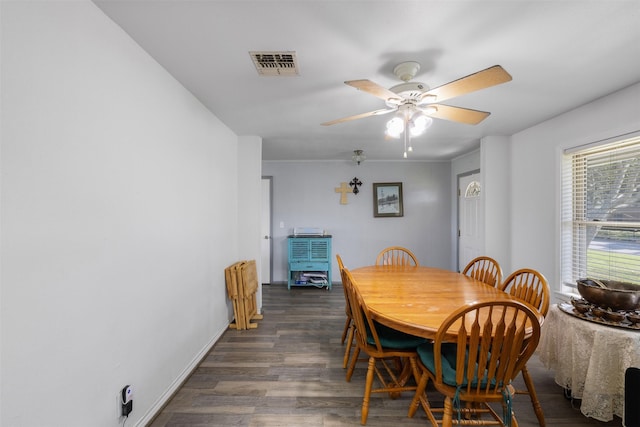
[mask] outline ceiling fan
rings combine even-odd
[[[435,118],[474,125],[484,120],[491,113],[476,110],[440,104],[442,101],[510,81],[512,77],[499,65],[494,66],[432,89],[424,83],[409,81],[414,78],[420,67],[420,63],[412,61],[401,63],[394,68],[394,74],[405,82],[387,89],[369,80],[359,80],[345,81],[345,84],[373,95],[385,101],[387,108],[377,110],[338,119],[322,123],[323,127],[353,120],[396,112],[399,118],[396,124],[402,126],[395,135],[387,134],[394,137],[398,137],[411,121],[419,116],[427,116],[430,125],[431,118]],[[388,131],[391,124],[391,120],[388,125]]]

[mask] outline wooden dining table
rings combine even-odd
[[[439,327],[447,317],[459,308],[473,303],[489,301],[514,300],[516,298],[501,290],[460,273],[437,268],[421,266],[385,266],[367,266],[350,270],[357,289],[374,319],[382,324],[410,334],[430,339],[434,338]],[[540,324],[544,318],[539,315]]]

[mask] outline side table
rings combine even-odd
[[[622,418],[624,411],[624,380],[626,367],[640,367],[640,331],[602,325],[576,317],[562,311],[554,304],[546,316],[537,353],[545,367],[555,370],[555,380],[558,385],[571,390],[572,398],[581,399],[580,411],[586,416],[605,422],[612,420],[614,415]]]

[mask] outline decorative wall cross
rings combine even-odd
[[[353,188],[352,192],[355,194],[358,194],[359,192],[358,186],[362,186],[362,182],[357,179],[359,178],[355,177],[353,179],[349,184]]]
[[[341,193],[340,202],[340,204],[348,204],[347,197],[347,193],[352,193],[353,191],[352,189],[348,187],[346,182],[341,182],[339,187],[335,188],[335,192],[337,193]]]

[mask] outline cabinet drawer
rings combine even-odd
[[[329,271],[329,263],[325,262],[290,262],[289,267],[290,271]]]

